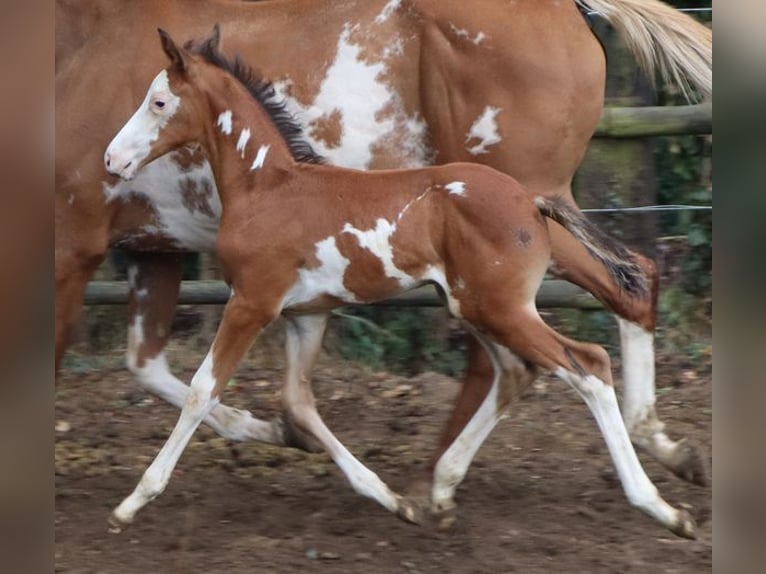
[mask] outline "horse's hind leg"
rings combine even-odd
[[[182,408],[190,387],[174,376],[169,367],[164,350],[170,337],[182,273],[182,255],[169,253],[130,252],[129,256],[128,277],[130,288],[128,341],[126,364],[144,389],[178,408]],[[203,421],[224,438],[237,441],[253,440],[278,445],[284,445],[283,433],[280,424],[263,421],[254,417],[250,412],[217,404]]]
[[[396,494],[373,472],[361,463],[332,433],[324,423],[316,409],[310,381],[310,373],[320,348],[328,317],[326,314],[287,316],[286,357],[287,361],[285,385],[283,391],[283,400],[289,417],[296,428],[319,441],[344,474],[355,491],[376,501],[390,511],[409,521],[416,521],[415,511],[400,496]]]
[[[664,423],[659,420],[655,408],[655,373],[654,334],[656,311],[656,296],[658,288],[658,275],[654,264],[651,260],[636,254],[635,259],[641,266],[651,283],[651,295],[645,299],[633,296],[618,287],[602,265],[591,257],[580,243],[556,223],[549,222],[554,266],[552,270],[555,274],[581,286],[593,294],[618,316],[621,340],[623,391],[623,415],[633,443],[642,449],[681,478],[699,485],[706,485],[708,481],[707,459],[700,450],[685,439],[675,442],[664,433]]]
[[[562,336],[549,327],[538,317],[532,317],[527,314],[513,324],[513,331],[502,332],[498,338],[515,352],[542,367],[551,370],[560,378],[567,382],[582,396],[592,413],[603,435],[617,472],[630,503],[656,519],[679,536],[693,538],[695,527],[693,520],[686,511],[675,509],[660,497],[657,490],[644,471],[636,455],[620,412],[612,382],[609,358],[605,350],[597,345],[581,343]]]
[[[437,521],[439,528],[448,528],[455,520],[455,510],[454,495],[457,487],[463,480],[470,464],[481,445],[503,415],[511,401],[518,397],[536,376],[536,368],[504,348],[490,341],[487,337],[468,327],[479,345],[485,350],[492,366],[493,375],[489,389],[473,415],[461,428],[460,432],[450,440],[449,447],[444,450],[433,469],[433,481],[431,491],[431,509]]]

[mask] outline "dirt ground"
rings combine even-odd
[[[584,403],[562,383],[546,377],[530,388],[484,444],[457,494],[458,521],[449,532],[407,524],[354,492],[327,456],[254,444],[229,444],[204,427],[197,432],[165,492],[138,515],[135,524],[117,536],[107,531],[107,514],[133,487],[176,421],[177,411],[142,392],[114,357],[109,368],[66,370],[59,382],[56,403],[56,571],[72,573],[283,572],[446,573],[573,573],[698,573],[712,570],[711,489],[688,485],[642,454],[646,471],[668,502],[688,508],[699,524],[698,541],[677,538],[627,503],[598,430]],[[431,372],[409,379],[383,373],[372,373],[325,356],[314,377],[320,412],[342,442],[394,488],[403,490],[424,463],[447,416],[459,382]],[[712,385],[709,367],[664,360],[658,366],[659,411],[673,437],[687,436],[710,451],[712,438]],[[226,403],[253,410],[258,417],[276,416],[281,366],[276,358],[243,367],[225,394]],[[186,382],[201,354],[175,363]]]

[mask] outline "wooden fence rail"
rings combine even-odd
[[[569,282],[561,280],[545,280],[537,296],[537,305],[541,308],[560,308],[601,309],[602,305],[593,296]],[[226,304],[230,295],[230,288],[222,281],[208,280],[182,281],[179,299],[179,304]],[[119,305],[127,303],[129,290],[128,283],[124,281],[93,281],[87,285],[85,296],[85,305]],[[439,306],[444,305],[432,286],[424,286],[387,300],[376,303],[373,305],[394,307]]]

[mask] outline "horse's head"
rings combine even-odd
[[[162,155],[200,138],[205,130],[205,100],[199,87],[204,81],[202,70],[205,66],[201,58],[185,48],[177,45],[166,31],[160,29],[159,33],[163,50],[170,60],[170,65],[159,73],[152,82],[143,102],[107,147],[104,158],[105,166],[108,172],[127,180],[132,179],[140,168]],[[219,29],[217,24],[211,36],[202,42],[217,50],[220,39]]]

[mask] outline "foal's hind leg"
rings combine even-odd
[[[144,389],[178,408],[182,408],[190,387],[174,376],[169,367],[164,351],[170,336],[182,274],[182,255],[165,253],[131,252],[128,276],[130,286],[128,343],[126,363]],[[241,441],[253,440],[276,445],[285,445],[280,424],[263,421],[255,418],[250,412],[218,404],[203,421],[220,435],[228,440]]]
[[[706,485],[708,481],[707,459],[700,450],[685,439],[675,442],[664,433],[664,423],[659,420],[655,408],[655,370],[654,337],[658,277],[654,263],[650,260],[639,255],[635,256],[651,283],[651,296],[646,299],[634,297],[618,288],[605,268],[585,251],[584,247],[559,225],[549,221],[555,274],[569,280],[591,292],[618,316],[621,336],[623,389],[623,415],[633,443],[645,451],[680,477],[695,484]]]
[[[327,314],[287,316],[286,357],[287,361],[286,380],[283,392],[284,402],[288,415],[296,427],[319,441],[342,471],[355,491],[376,501],[390,511],[409,521],[416,521],[415,510],[395,493],[373,472],[361,463],[329,430],[317,412],[310,384],[310,373],[319,350],[328,318]]]
[[[686,511],[675,509],[660,497],[656,488],[645,473],[635,453],[619,409],[612,383],[609,358],[605,350],[595,345],[582,343],[564,337],[543,323],[539,317],[525,316],[513,324],[513,330],[500,333],[498,338],[520,355],[544,368],[552,370],[556,375],[574,387],[583,398],[590,409],[603,435],[617,472],[630,503],[656,519],[679,536],[690,538],[695,536],[695,523]]]
[[[433,470],[433,480],[431,492],[431,509],[438,523],[439,528],[449,528],[455,520],[455,510],[454,495],[457,487],[463,480],[470,464],[481,445],[504,414],[511,401],[517,398],[536,376],[536,369],[506,349],[491,342],[488,338],[469,327],[478,342],[486,351],[492,365],[494,375],[488,392],[473,416],[462,428],[461,432],[450,441],[450,445],[439,458]]]

